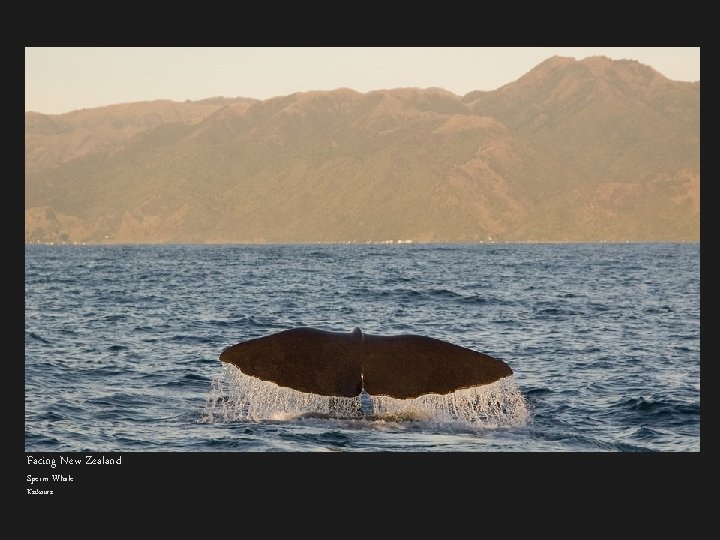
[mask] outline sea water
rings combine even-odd
[[[27,452],[237,451],[498,451],[509,452],[628,451],[695,452],[700,450],[700,249],[697,243],[660,243],[656,244],[569,244],[209,245],[26,245],[25,250],[25,448]],[[373,414],[358,414],[358,400],[308,395],[247,376],[218,359],[221,350],[238,342],[302,325],[347,333],[357,326],[370,335],[418,334],[443,340],[500,358],[513,368],[513,376],[490,385],[403,401],[376,395],[363,405]]]

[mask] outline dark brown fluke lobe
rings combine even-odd
[[[403,399],[431,393],[444,394],[460,389],[492,383],[513,373],[511,368],[503,361],[475,351],[433,338],[415,335],[375,336],[366,334],[357,329],[350,333],[334,332],[310,328],[296,328],[239,343],[222,351],[220,360],[237,366],[243,373],[303,392],[329,396],[353,397],[360,394],[362,387],[361,375],[364,376],[364,388],[370,395],[382,395]]]

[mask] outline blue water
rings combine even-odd
[[[25,451],[489,451],[518,452],[629,451],[700,451],[700,244],[537,244],[405,245],[119,246],[25,246]],[[371,334],[415,333],[438,338],[503,359],[515,372],[502,388],[482,389],[511,404],[490,418],[468,421],[444,416],[442,402],[431,416],[350,419],[283,411],[283,401],[268,401],[268,389],[249,396],[262,414],[247,416],[232,398],[254,388],[248,378],[220,362],[217,355],[229,345],[299,325],[348,332],[357,326]]]

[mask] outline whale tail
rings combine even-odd
[[[234,365],[246,374],[303,392],[340,397],[360,397],[366,408],[372,405],[372,396],[388,396],[401,399],[412,398],[431,393],[446,394],[459,389],[488,384],[513,374],[512,370],[505,362],[482,353],[430,337],[408,334],[392,336],[367,335],[358,329],[348,333],[328,331],[306,327],[287,330],[263,337],[241,342],[222,351],[220,360]]]

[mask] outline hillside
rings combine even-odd
[[[593,57],[582,60],[554,57],[542,63],[521,78],[494,91],[457,96],[442,89],[403,88],[360,93],[347,89],[299,93],[265,100],[214,98],[197,102],[150,102],[118,105],[57,115],[26,113],[25,242],[319,242],[406,240],[421,242],[534,241],[699,241],[699,84],[671,81],[639,62]]]

